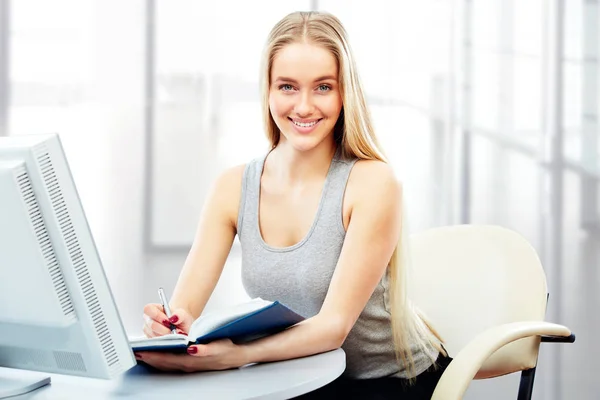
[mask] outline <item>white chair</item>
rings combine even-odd
[[[544,321],[548,295],[544,271],[535,250],[522,236],[510,230],[496,226],[459,225],[436,228],[411,235],[410,240],[412,263],[411,273],[414,286],[412,298],[445,340],[445,346],[454,359],[441,378],[431,399],[438,400],[461,400],[472,379],[489,378],[522,371],[518,400],[531,399],[540,342],[574,342],[575,337],[568,328]]]

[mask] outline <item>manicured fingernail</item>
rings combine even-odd
[[[187,352],[190,354],[196,354],[198,351],[199,350],[195,347],[188,347]]]
[[[141,359],[142,359],[142,356],[140,354],[134,353],[136,358]]]
[[[185,335],[185,332],[181,330],[177,330],[178,335],[179,334],[181,334]]]
[[[178,317],[175,315],[174,315],[168,320],[172,323],[177,323],[178,321]]]
[[[163,325],[169,328],[171,327],[171,322],[170,324],[169,320],[166,319],[162,321]]]

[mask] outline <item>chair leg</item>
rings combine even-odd
[[[517,400],[531,400],[532,396],[534,380],[535,376],[536,368],[534,368],[522,371],[521,376],[519,388],[518,396]]]

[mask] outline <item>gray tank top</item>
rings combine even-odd
[[[307,318],[317,315],[323,303],[342,248],[345,236],[342,215],[343,199],[348,178],[356,159],[344,160],[337,151],[332,161],[324,185],[315,219],[306,236],[299,242],[291,246],[282,248],[271,247],[264,241],[260,233],[258,217],[260,186],[261,177],[266,156],[255,159],[246,166],[243,175],[241,198],[238,219],[238,235],[242,249],[242,279],[244,287],[250,297],[258,297],[272,301],[278,300]],[[345,377],[363,379],[393,376],[407,377],[405,368],[398,364],[394,352],[389,303],[388,277],[385,273],[342,346],[347,355]],[[417,374],[427,369],[432,363],[431,358],[414,345],[413,354]]]

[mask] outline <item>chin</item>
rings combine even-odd
[[[288,144],[297,151],[302,152],[310,151],[316,148],[330,139],[332,139],[334,125],[330,126],[327,124],[312,132],[304,134],[297,131],[292,128],[285,129],[280,131]],[[329,134],[325,133],[329,131]]]
[[[327,139],[327,137],[318,136],[300,136],[297,134],[286,134],[286,140],[291,147],[300,152],[306,152],[314,149],[317,147]]]

